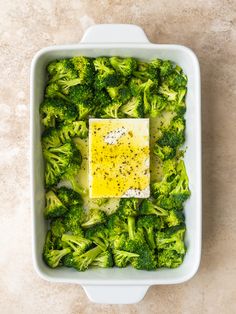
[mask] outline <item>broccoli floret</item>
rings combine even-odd
[[[126,58],[115,57],[111,57],[109,60],[113,68],[119,73],[123,76],[130,76],[137,67],[137,61],[133,58],[130,57]]]
[[[154,253],[149,247],[147,243],[141,238],[143,237],[139,237],[131,241],[130,239],[126,242],[125,249],[125,250],[129,252],[138,254],[139,256],[140,257],[133,258],[131,262],[131,264],[134,268],[138,269],[147,270],[153,270],[157,268],[157,262],[156,257]]]
[[[184,255],[182,254],[178,254],[176,251],[165,249],[158,252],[158,267],[159,267],[175,268],[179,266],[183,263]]]
[[[164,77],[171,74],[173,72],[174,66],[173,68],[173,63],[169,60],[162,60],[160,66],[159,65],[160,73],[161,77]],[[158,64],[157,62],[156,65]]]
[[[46,99],[41,103],[40,107],[40,111],[42,124],[46,127],[55,127],[57,122],[67,121],[70,122],[75,120],[77,116],[77,111],[75,106],[71,105],[67,105],[63,100],[59,99]]]
[[[84,84],[89,85],[93,84],[95,72],[93,61],[93,60],[94,59],[83,56],[78,56],[80,57],[74,57],[70,60],[73,64],[75,69],[78,73],[78,75],[80,80],[80,84]]]
[[[121,219],[117,213],[113,213],[113,214],[109,216],[108,223],[108,228],[110,236],[114,236],[119,235],[125,232],[128,232],[128,227],[126,223]]]
[[[54,147],[59,146],[64,143],[69,141],[74,137],[86,138],[88,135],[88,129],[85,122],[83,121],[73,121],[72,123],[68,124],[64,124],[60,125],[57,129],[53,128],[48,129],[43,132],[42,139],[42,143],[44,148]]]
[[[91,247],[92,243],[90,240],[83,237],[79,235],[63,234],[62,237],[62,241],[69,245],[77,256],[83,253],[88,249]]]
[[[74,69],[73,65],[69,59],[63,59],[61,60],[57,60],[52,62],[48,64],[47,69],[48,72],[50,77],[50,82],[54,82],[59,80],[65,78],[69,80],[75,79],[77,75],[76,76],[76,72]]]
[[[184,242],[184,237],[186,229],[185,223],[180,225],[174,226],[166,229],[163,231],[158,231],[156,234],[156,243],[158,250],[164,249],[173,250],[177,252],[179,254],[185,254],[186,250],[186,248]]]
[[[64,256],[61,261],[63,265],[64,266],[69,267],[73,267],[74,256],[72,252],[70,252],[70,253]]]
[[[155,240],[155,231],[161,228],[162,223],[160,219],[160,218],[155,215],[147,215],[149,216],[145,216],[139,217],[139,218],[137,222],[137,227],[143,229],[145,234],[145,237],[151,249],[155,249],[156,245]]]
[[[53,236],[60,238],[65,232],[66,231],[63,220],[62,218],[55,218],[57,219],[53,219],[50,224],[50,228]]]
[[[102,118],[116,118],[114,119],[120,118],[120,114],[119,110],[122,105],[122,103],[118,101],[113,101],[113,102],[103,108],[103,113]]]
[[[80,194],[77,192],[69,188],[63,186],[58,189],[57,188],[57,193],[58,197],[62,202],[64,205],[68,207],[74,205],[81,205],[83,204],[83,200]]]
[[[57,183],[62,175],[65,171],[69,164],[71,160],[73,155],[73,151],[72,144],[69,142],[57,147],[50,147],[46,149],[44,147],[43,152],[43,154],[46,161],[45,178],[46,186],[49,187]]]
[[[174,117],[171,122],[169,127],[163,130],[162,135],[158,140],[157,142],[161,147],[165,146],[169,146],[173,148],[176,148],[184,143],[185,139],[185,121],[183,117]]]
[[[59,146],[64,143],[71,140],[74,137],[86,138],[88,134],[88,129],[85,122],[83,121],[73,121],[72,123],[68,124],[64,124],[60,125],[57,129],[55,128],[50,128],[45,130],[42,135],[42,140],[43,148],[46,149],[51,147],[55,147]]]
[[[76,270],[80,271],[84,271],[88,269],[89,265],[91,265],[98,255],[102,253],[102,251],[100,247],[98,246],[94,248],[93,248],[86,252],[81,255],[73,255],[73,258],[72,256],[69,262],[68,260],[68,264],[75,268]]]
[[[161,146],[157,143],[156,142],[153,149],[153,153],[159,157],[162,161],[165,161],[174,158],[176,154],[176,148],[175,148],[168,146]]]
[[[83,236],[83,232],[81,228],[81,224],[84,219],[85,213],[83,207],[80,205],[72,205],[67,212],[64,217],[64,224],[66,231],[71,233],[74,235],[78,235]]]
[[[61,178],[64,180],[69,181],[70,184],[73,190],[80,194],[84,195],[88,192],[85,191],[87,190],[83,188],[78,180],[78,172],[80,171],[81,167],[80,168],[81,163],[76,162],[72,161],[64,173]]]
[[[164,221],[168,226],[169,227],[175,226],[184,223],[184,215],[182,211],[174,209],[173,209],[169,211],[168,210],[168,215],[169,216],[165,217]]]
[[[125,248],[126,243],[128,239],[129,238],[128,233],[123,233],[119,235],[117,233],[115,236],[115,234],[110,237],[110,244],[113,249],[124,250]]]
[[[90,239],[92,241],[97,245],[104,251],[106,251],[109,245],[109,232],[107,228],[103,225],[97,225],[93,227],[88,229],[86,232],[86,238]]]
[[[54,243],[51,231],[48,231],[47,233],[43,251],[43,258],[45,262],[49,267],[54,268],[55,268],[62,265],[61,261],[63,257],[70,253],[71,251],[71,249],[70,248],[66,248],[59,250],[58,250],[54,248]]]
[[[177,164],[174,158],[170,160],[167,160],[163,162],[163,171],[164,175],[161,181],[160,182],[156,182],[151,185],[151,189],[153,197],[158,200],[157,201],[157,205],[166,209],[169,209],[174,208],[173,203],[169,197],[169,193],[173,190],[177,183],[178,178],[177,173]]]
[[[191,193],[190,194],[189,186],[189,182],[186,170],[185,165],[183,160],[180,160],[177,166],[177,170],[179,177],[179,179],[177,184],[174,189],[170,192],[170,196],[172,200],[178,204],[181,203],[181,204],[188,199]]]
[[[84,222],[82,223],[82,227],[85,228],[89,228],[94,226],[98,224],[101,224],[106,222],[106,216],[105,212],[102,211],[98,209],[91,209],[87,214]]]
[[[167,216],[167,214],[168,214],[166,210],[154,204],[154,203],[147,199],[144,199],[141,204],[139,210],[140,215],[150,215],[163,216]]]
[[[91,114],[91,115],[99,118],[100,117],[103,115],[103,108],[108,107],[111,103],[111,99],[108,94],[105,90],[96,90],[93,101],[93,111]]]
[[[153,97],[153,95],[156,91],[156,83],[149,79],[148,81],[144,83],[143,96],[143,102],[144,110],[144,114],[149,114],[151,109],[151,104]]]
[[[173,101],[177,100],[178,93],[172,89],[165,83],[163,83],[159,88],[159,93],[169,100],[169,101]]]
[[[69,102],[68,98],[62,93],[62,88],[56,83],[50,83],[46,86],[45,93],[45,97],[48,98],[61,98],[67,102]]]
[[[69,140],[74,137],[86,138],[88,135],[88,129],[85,121],[73,121],[72,123],[68,124],[61,125],[58,130],[58,135],[62,143]]]
[[[161,113],[165,108],[167,104],[167,103],[161,96],[157,95],[153,95],[150,99],[150,110],[149,114],[151,118],[154,118],[160,115]]]
[[[70,101],[76,105],[81,102],[88,101],[93,99],[93,92],[92,88],[89,87],[85,85],[78,85],[80,86],[75,86],[71,87],[69,91],[68,98]]]
[[[78,148],[73,144],[72,146],[73,152],[73,154],[70,163],[67,168],[62,177],[62,179],[66,179],[70,181],[74,190],[79,193],[80,193],[80,190],[76,189],[76,184],[74,184],[74,180],[77,180],[73,178],[77,175],[81,165],[82,161],[82,156]]]
[[[121,112],[126,115],[133,118],[142,118],[144,113],[143,110],[143,103],[141,95],[136,97],[132,97],[131,100],[130,100],[120,108]]]
[[[137,77],[143,80],[146,80],[150,77],[147,77],[148,73],[146,72],[148,72],[149,64],[147,62],[141,61],[138,60],[137,63],[137,69],[134,73],[133,75],[136,77]],[[143,76],[144,74],[144,78]]]
[[[93,63],[91,59],[83,56],[79,56],[81,57],[75,57],[69,60],[69,61],[73,68],[72,75],[68,75],[64,76],[57,81],[58,84],[61,85],[64,91],[68,90],[71,87],[81,84],[91,85],[93,83],[94,77],[94,67]]]
[[[96,76],[95,77],[95,88],[99,90],[112,86],[119,86],[121,82],[121,80],[120,75],[116,73],[114,69],[112,68],[108,58],[106,57],[99,57],[94,60],[94,65],[97,72]]]
[[[143,92],[144,88],[147,85],[143,84],[142,80],[134,77],[132,77],[129,82],[129,86],[131,93],[133,96],[137,96],[139,95]]]
[[[131,263],[132,259],[135,258],[139,257],[139,255],[138,254],[125,251],[121,250],[114,249],[113,252],[114,263],[116,267],[123,268],[127,266],[127,265]]]
[[[118,213],[120,217],[124,220],[127,220],[128,227],[128,231],[130,239],[134,239],[135,235],[135,218],[138,214],[139,210],[138,203],[138,199],[132,198],[122,198],[119,203]]]
[[[83,102],[77,103],[76,105],[79,115],[79,119],[82,120],[87,119],[90,114],[91,112],[92,114],[93,107],[92,103],[87,101],[85,101]]]
[[[65,214],[68,209],[66,208],[57,196],[52,190],[51,190],[47,192],[45,198],[46,196],[46,205],[44,211],[44,215],[46,219],[50,219],[54,218],[59,217]]]
[[[91,266],[99,267],[104,268],[108,268],[113,266],[113,259],[112,255],[110,251],[106,251],[101,253],[92,261]]]
[[[187,84],[187,78],[185,74],[183,73],[181,68],[177,66],[174,71],[165,78],[164,82],[170,87],[177,91],[180,89],[178,88],[185,88]]]
[[[129,101],[132,96],[130,89],[126,86],[124,84],[126,83],[122,83],[122,84],[116,87],[109,87],[108,86],[107,91],[112,100],[117,100],[121,102],[123,104],[127,103],[127,101]]]

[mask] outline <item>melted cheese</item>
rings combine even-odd
[[[143,198],[149,197],[150,193],[149,184],[150,186],[149,161],[149,119],[90,119],[89,124],[89,189],[91,198],[114,197],[129,197],[133,196]]]

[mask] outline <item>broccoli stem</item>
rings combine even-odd
[[[135,217],[131,216],[129,216],[128,219],[128,229],[129,237],[130,239],[134,239],[135,235]]]

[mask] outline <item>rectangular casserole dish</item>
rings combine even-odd
[[[134,25],[103,25],[91,26],[86,32],[79,44],[47,47],[41,50],[34,56],[31,66],[30,97],[31,107],[31,180],[33,237],[33,258],[36,271],[43,278],[49,281],[82,284],[90,300],[99,303],[114,303],[119,304],[135,303],[141,300],[151,285],[170,284],[182,283],[194,276],[198,269],[200,262],[201,248],[201,130],[200,87],[200,75],[199,64],[196,56],[190,49],[180,45],[158,44],[150,43],[142,29]],[[67,268],[50,269],[42,260],[42,252],[47,226],[43,216],[44,200],[44,179],[43,160],[40,141],[41,131],[39,112],[39,106],[43,96],[46,79],[46,66],[51,60],[82,55],[93,57],[104,55],[109,56],[117,55],[123,57],[130,56],[145,60],[150,60],[154,58],[170,59],[182,67],[188,78],[188,91],[186,101],[187,105],[186,120],[186,141],[187,151],[185,155],[185,161],[190,183],[191,196],[185,205],[185,211],[187,230],[185,241],[187,248],[187,253],[183,264],[177,269],[162,269],[155,271],[140,271],[129,267],[122,269],[90,269],[83,273]]]

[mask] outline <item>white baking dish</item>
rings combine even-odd
[[[100,303],[134,303],[140,301],[144,296],[149,286],[153,285],[181,283],[193,277],[199,267],[201,251],[201,121],[200,98],[200,80],[199,63],[194,53],[186,47],[178,45],[154,44],[150,43],[142,29],[134,25],[96,25],[89,28],[79,44],[49,47],[39,51],[33,59],[31,67],[31,87],[30,91],[31,101],[31,174],[33,225],[33,258],[36,271],[43,278],[49,281],[82,284],[90,300]],[[42,259],[42,250],[47,227],[42,213],[44,205],[44,178],[43,161],[40,140],[41,131],[39,115],[39,105],[43,98],[43,94],[46,76],[45,67],[48,62],[57,58],[71,57],[77,55],[84,55],[92,57],[103,55],[131,56],[147,60],[158,57],[172,60],[181,66],[188,77],[187,111],[186,115],[187,125],[187,137],[186,144],[188,148],[185,156],[185,160],[190,182],[190,186],[192,193],[191,198],[186,202],[185,211],[187,228],[186,243],[188,250],[183,264],[178,269],[163,269],[155,271],[139,271],[132,268],[118,269],[91,269],[83,273],[67,268],[51,269],[45,265]]]

